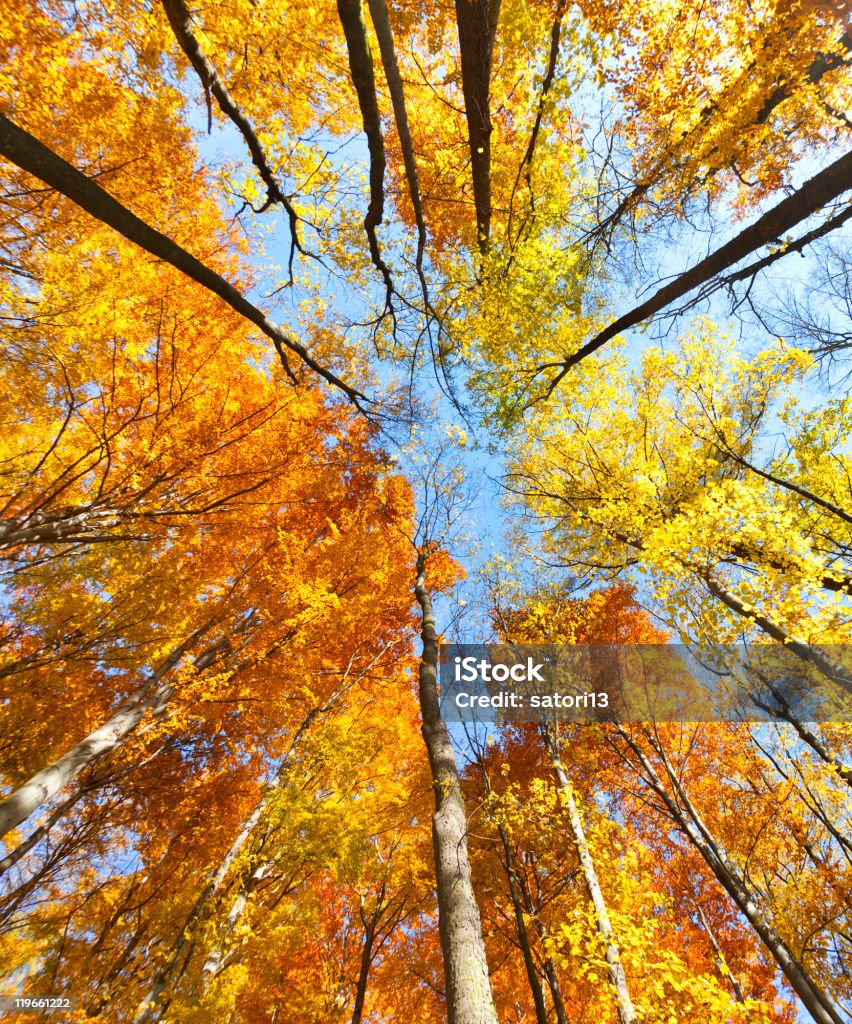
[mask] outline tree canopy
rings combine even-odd
[[[781,645],[807,676],[852,691],[852,449],[852,310],[848,222],[852,216],[852,5],[846,0],[462,0],[408,4],[377,0],[1,0],[0,14],[0,1010],[12,1019],[145,1024],[389,1024],[409,1019],[452,1024],[794,1024],[842,1024],[852,1015],[852,729],[845,713],[807,722],[777,690],[770,721],[449,721],[441,707],[441,643],[580,645],[593,668],[613,645]]]

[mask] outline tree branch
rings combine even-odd
[[[248,147],[253,163],[267,188],[267,205],[280,202],[288,216],[291,234],[291,249],[289,263],[291,281],[292,277],[293,249],[304,253],[298,234],[298,216],[288,198],[281,189],[262,146],[250,122],[234,100],[210,59],[206,56],[192,31],[190,13],[183,0],[161,0],[176,39],[200,79],[207,95],[212,94],[216,99],[221,110],[237,127]]]
[[[548,64],[542,84],[536,116],[528,145],[519,167],[510,198],[507,231],[507,237],[510,242],[513,215],[514,199],[522,175],[524,175],[530,195],[530,208],[534,206],[532,191],[531,171],[535,148],[541,128],[546,100],[554,79],[558,59],[562,19],[564,15],[567,0],[560,0],[551,30],[551,38]],[[523,224],[519,230],[519,236],[523,228]]]
[[[0,153],[19,167],[57,190],[98,220],[112,227],[124,237],[152,255],[168,263],[219,297],[272,340],[286,372],[293,377],[285,351],[294,352],[306,365],[327,382],[340,391],[361,411],[365,412],[362,402],[368,401],[365,395],[339,378],[314,360],[303,346],[267,317],[231,284],[172,240],[144,222],[86,176],[45,146],[36,138],[0,113]]]
[[[671,160],[695,130],[695,128],[677,141],[673,149],[665,153],[648,179],[634,187],[618,204],[615,210],[610,214],[588,235],[588,239],[604,239],[608,249],[610,239],[625,214],[636,206],[643,196],[659,182],[662,175],[669,168]],[[829,72],[850,63],[848,57],[842,55],[818,53],[808,70],[805,77],[810,84],[815,85]],[[773,111],[793,94],[790,82],[782,81],[767,98],[752,124],[758,125],[765,123]],[[714,102],[703,109],[698,127],[706,126],[714,113],[718,111],[718,102]],[[852,36],[847,30],[837,43],[846,55],[852,50]],[[755,73],[758,63],[754,60],[742,75],[746,80]],[[722,170],[722,165],[709,170],[704,180],[712,177]]]
[[[659,290],[650,298],[614,321],[574,353],[558,363],[545,364],[537,368],[537,374],[558,366],[560,371],[548,387],[545,398],[551,394],[571,368],[599,349],[618,334],[648,319],[676,300],[741,260],[764,245],[780,239],[782,235],[852,188],[852,152],[849,152],[813,177],[792,195],[783,200],[728,242]]]

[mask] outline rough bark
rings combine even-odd
[[[439,933],[444,966],[448,1024],[498,1024],[492,996],[479,910],[472,884],[467,842],[467,820],[455,756],[448,730],[441,717],[437,688],[437,669],[438,653],[433,609],[426,583],[425,559],[420,557],[415,592],[422,615],[422,652],[419,669],[419,692],[423,735],[427,750],[434,790],[433,841],[439,914]]]
[[[565,771],[554,739],[547,725],[541,725],[540,730],[559,788],[567,809],[574,843],[579,859],[588,895],[593,907],[597,929],[605,945],[605,957],[608,967],[609,979],[613,989],[619,1021],[623,1024],[636,1024],[637,1018],[630,994],[618,946],[615,940],[606,904],[586,837],[572,787]]]
[[[0,154],[19,167],[67,197],[95,218],[116,230],[124,237],[152,255],[168,263],[219,297],[272,340],[284,368],[293,377],[287,358],[288,351],[297,355],[307,366],[328,383],[342,392],[361,411],[365,396],[315,361],[304,347],[273,322],[230,283],[172,240],[144,222],[93,181],[45,146],[36,138],[0,113]]]
[[[477,228],[477,241],[483,255],[488,251],[491,231],[491,150],[490,85],[494,44],[501,0],[455,0],[455,6],[461,61],[462,83],[469,140],[469,149]]]
[[[843,1024],[843,1019],[833,1002],[809,974],[804,966],[793,953],[773,926],[760,911],[755,897],[739,870],[709,830],[687,797],[674,772],[669,770],[667,776],[675,791],[672,795],[641,748],[623,727],[616,726],[616,732],[630,748],[641,766],[645,781],[662,801],[670,818],[700,853],[721,885],[759,936],[806,1009],[817,1024]],[[664,757],[663,752],[657,747],[657,753]]]

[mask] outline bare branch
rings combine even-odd
[[[618,334],[648,319],[676,300],[740,261],[764,245],[781,240],[783,234],[850,190],[852,181],[852,152],[849,152],[816,175],[724,245],[660,289],[650,298],[615,320],[577,351],[560,362],[542,365],[537,370],[537,374],[558,366],[561,370],[547,388],[546,396],[550,395],[572,367],[599,349]]]

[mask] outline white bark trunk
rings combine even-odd
[[[53,763],[37,773],[0,801],[0,838],[25,821],[42,805],[71,782],[85,767],[114,749],[133,731],[149,710],[157,712],[165,706],[173,692],[173,685],[166,681],[169,674],[197,641],[221,619],[211,619],[191,635],[187,640],[175,647],[154,673],[150,675],[140,687],[124,701],[109,718]],[[194,663],[197,670],[205,669],[228,642],[220,640],[205,651]]]
[[[189,641],[176,647],[155,672],[129,697],[122,703],[109,719],[94,730],[57,760],[31,777],[0,802],[0,838],[27,820],[37,809],[66,786],[84,768],[98,758],[116,748],[125,737],[135,729],[147,711],[155,709],[166,703],[171,693],[171,686],[164,681],[196,638],[196,633]]]
[[[542,725],[540,729],[560,791],[566,803],[574,843],[580,862],[587,891],[594,910],[597,929],[605,944],[605,956],[608,966],[608,975],[614,991],[619,1021],[623,1024],[636,1024],[637,1018],[630,994],[618,946],[615,940],[607,908],[594,863],[585,835],[579,810],[574,796],[573,789],[562,764],[556,745],[547,725]]]

